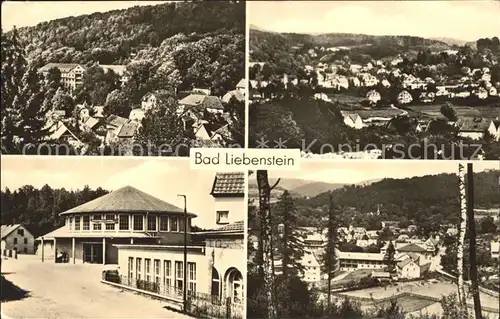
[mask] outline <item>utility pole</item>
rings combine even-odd
[[[188,281],[187,274],[187,199],[186,195],[181,194],[177,195],[184,198],[184,241],[183,252],[184,254],[183,273],[184,280],[183,285],[183,311],[186,315],[187,311],[187,279]]]
[[[465,294],[463,274],[464,246],[466,228],[467,216],[467,202],[466,185],[465,170],[463,165],[459,163],[459,170],[458,174],[459,180],[460,208],[460,217],[459,236],[457,246],[457,272],[458,276],[457,280],[458,288],[458,298],[459,304],[461,309],[466,309],[463,311],[467,311],[466,299]]]
[[[467,168],[467,209],[468,219],[469,241],[469,255],[470,265],[469,274],[471,282],[474,303],[475,319],[482,319],[480,297],[478,283],[477,273],[476,250],[476,235],[474,213],[474,190],[473,167],[472,163],[468,163]]]

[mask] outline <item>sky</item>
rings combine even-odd
[[[111,191],[129,185],[183,209],[184,205],[183,198],[177,197],[178,193],[187,195],[187,210],[199,216],[193,220],[193,224],[203,228],[213,220],[215,212],[214,199],[210,194],[215,175],[215,171],[199,170],[189,170],[189,159],[155,158],[86,157],[18,156],[1,156],[0,160],[2,169],[0,178],[2,191],[7,187],[13,190],[25,185],[31,185],[38,189],[47,183],[51,188],[82,189],[86,184],[93,189],[99,187]]]
[[[500,1],[463,0],[455,1],[375,1],[370,1],[249,1],[247,8],[247,19],[249,23],[270,31],[281,32],[310,33],[354,33],[374,35],[401,35],[420,36],[426,38],[445,37],[468,41],[475,41],[480,38],[500,36]]]
[[[14,26],[18,27],[33,26],[41,22],[72,16],[76,16],[98,12],[103,12],[120,9],[124,9],[139,5],[154,5],[163,3],[169,1],[28,1],[2,1],[2,29],[7,32]]]
[[[283,171],[277,172],[269,171],[269,177],[274,178],[293,178],[330,183],[351,184],[386,178],[393,178],[398,179],[429,175],[434,175],[444,173],[458,173],[458,162],[454,161],[438,161],[394,160],[382,161],[378,160],[367,162],[360,162],[355,160],[351,161],[331,162],[327,161],[301,162],[300,171]],[[500,161],[476,161],[473,165],[474,172],[479,172],[488,169],[493,169],[500,170]]]

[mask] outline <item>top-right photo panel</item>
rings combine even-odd
[[[300,148],[303,157],[313,159],[379,159],[500,160],[500,1],[249,1],[247,5],[247,20],[249,24],[249,148]]]

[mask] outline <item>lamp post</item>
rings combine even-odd
[[[183,251],[184,255],[183,272],[184,281],[183,284],[183,312],[187,314],[187,196],[182,194],[178,194],[179,197],[183,197],[184,199],[184,242]]]

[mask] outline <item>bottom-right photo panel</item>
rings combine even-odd
[[[371,161],[327,162],[302,162],[300,171],[268,171],[262,170],[249,172],[248,223],[247,318],[369,318],[414,319],[499,318],[499,298],[500,162],[408,161]]]

